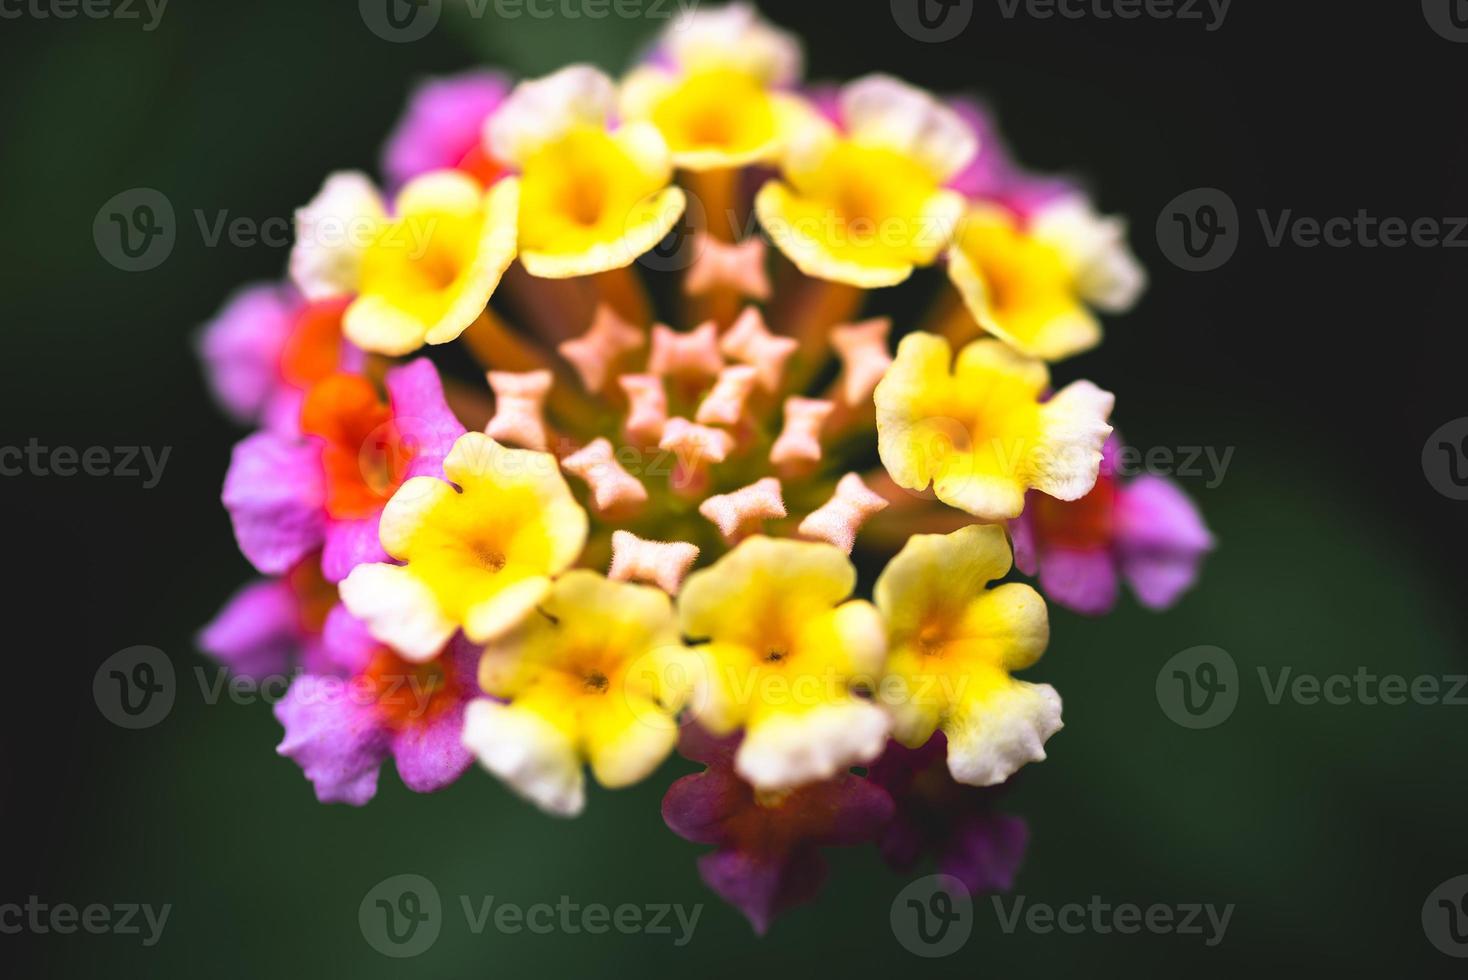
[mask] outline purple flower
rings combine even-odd
[[[296,678],[273,712],[286,731],[276,751],[299,764],[321,802],[362,806],[375,796],[380,765],[391,757],[404,784],[413,792],[434,792],[452,783],[470,766],[471,756],[461,744],[464,708],[477,693],[476,674],[481,649],[459,634],[434,660],[412,664],[371,638],[363,625],[339,606],[333,612],[325,634],[331,660],[341,674],[304,673]]]
[[[481,135],[485,121],[508,95],[511,83],[503,77],[492,72],[468,72],[459,75],[429,79],[415,90],[384,148],[383,169],[390,185],[399,187],[415,176],[441,169],[459,169],[479,178],[485,184],[491,183],[501,170],[481,149]]]
[[[708,767],[704,772],[680,778],[669,789],[662,802],[663,819],[675,833],[693,842],[716,845],[716,850],[699,858],[700,875],[709,887],[744,913],[757,933],[763,934],[778,913],[814,898],[824,882],[826,866],[820,847],[858,844],[874,840],[893,815],[892,800],[882,788],[852,773],[778,794],[759,794],[733,772],[733,758],[740,737],[717,739],[692,724],[684,729],[679,748],[683,755]]]
[[[360,370],[363,354],[343,338],[340,325],[343,302],[307,303],[289,284],[257,283],[238,289],[199,334],[197,346],[210,387],[217,401],[236,421],[290,434],[295,434],[305,388],[333,372]]]
[[[456,439],[466,431],[446,404],[440,379],[432,363],[422,358],[386,372],[387,406],[382,406],[369,382],[357,376],[334,375],[317,384],[308,395],[301,417],[305,436],[260,431],[236,445],[222,493],[242,552],[262,573],[280,574],[317,549],[323,549],[322,568],[327,581],[340,582],[358,563],[389,561],[378,540],[378,525],[383,507],[402,483],[417,475],[443,477],[442,462]]]
[[[887,790],[895,805],[895,814],[879,843],[885,860],[897,871],[909,871],[926,852],[935,855],[939,871],[960,880],[971,895],[1009,891],[1024,859],[1029,835],[1024,819],[995,812],[994,806],[1007,784],[994,787],[973,787],[956,782],[947,769],[947,737],[939,730],[919,749],[909,749],[892,740],[883,755],[869,768],[868,779]]]
[[[1116,603],[1121,578],[1126,580],[1142,605],[1155,610],[1170,606],[1195,583],[1203,558],[1216,545],[1196,505],[1171,480],[1148,474],[1124,483],[1115,470],[1121,443],[1114,434],[1103,449],[1103,460],[1095,488],[1084,499],[1065,503],[1038,493],[1029,493],[1023,515],[1010,523],[1016,565],[1025,575],[1038,575],[1041,590],[1051,601],[1085,615],[1102,615]]]
[[[321,577],[319,556],[309,555],[283,576],[251,582],[237,591],[197,636],[197,646],[230,669],[231,673],[258,681],[302,665],[307,671],[324,669],[328,659],[322,642],[330,608],[338,602],[337,589]]]

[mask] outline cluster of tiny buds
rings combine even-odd
[[[619,406],[622,416],[619,435],[636,452],[655,449],[673,457],[668,490],[691,504],[729,546],[764,529],[765,522],[788,517],[783,482],[806,477],[825,459],[824,441],[832,429],[870,403],[872,392],[891,362],[888,346],[889,321],[880,319],[830,329],[830,351],[841,362],[840,374],[824,399],[789,393],[780,401],[789,362],[801,345],[796,339],[771,332],[758,306],[746,306],[723,330],[711,319],[683,333],[657,323],[647,333],[629,323],[608,304],[600,305],[585,331],[556,348],[587,392]],[[611,439],[603,435],[584,442],[554,431],[545,418],[556,374],[543,368],[522,372],[492,371],[488,376],[496,407],[484,431],[499,442],[554,454],[565,472],[586,486],[591,509],[600,521],[613,526],[640,517],[655,497],[646,484],[625,465]],[[697,259],[685,279],[685,293],[693,297],[720,290],[746,300],[767,300],[771,289],[765,270],[765,244],[757,238],[733,244],[700,235]],[[675,594],[700,550],[690,541],[649,541],[624,528],[613,528],[610,578],[651,583]],[[841,476],[830,499],[800,519],[795,532],[804,539],[826,541],[849,553],[862,524],[888,504],[853,472]],[[712,492],[711,469],[749,446],[755,402],[780,404],[782,424],[767,448],[768,474],[725,492]],[[673,401],[685,406],[685,414],[671,414]]]

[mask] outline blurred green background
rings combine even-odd
[[[1118,424],[1134,445],[1235,450],[1220,486],[1185,480],[1222,543],[1197,590],[1169,614],[1147,615],[1130,600],[1100,622],[1055,610],[1052,650],[1031,674],[1065,695],[1067,726],[1006,802],[1031,823],[1032,850],[1015,890],[1032,902],[1234,903],[1225,941],[1209,949],[1198,936],[1004,933],[985,899],[966,948],[945,960],[917,960],[892,937],[888,908],[904,883],[869,850],[837,854],[824,897],[781,918],[763,941],[697,880],[696,847],[667,832],[657,812],[665,784],[694,767],[681,760],[633,791],[595,793],[577,822],[546,819],[476,771],[439,796],[414,797],[386,771],[380,796],[363,810],[318,805],[296,767],[272,752],[280,732],[266,707],[204,703],[191,635],[250,572],[236,551],[217,494],[235,432],[209,404],[190,350],[190,336],[236,284],[281,273],[284,247],[207,245],[192,216],[286,217],[337,167],[369,168],[414,79],[489,61],[529,74],[582,58],[620,69],[663,20],[472,16],[451,5],[438,28],[418,43],[390,44],[368,31],[355,4],[250,3],[169,4],[159,22],[11,17],[0,23],[0,160],[6,229],[0,236],[0,300],[7,343],[1,444],[172,446],[168,469],[156,490],[120,479],[5,478],[12,641],[0,802],[9,842],[0,858],[0,901],[172,903],[162,942],[145,950],[134,936],[0,935],[0,954],[23,976],[567,976],[789,974],[1022,976],[1187,974],[1220,978],[1258,969],[1407,976],[1462,975],[1423,935],[1421,904],[1440,882],[1468,871],[1462,746],[1468,707],[1268,704],[1255,672],[1443,674],[1465,673],[1462,556],[1467,505],[1435,494],[1420,469],[1423,443],[1440,424],[1468,413],[1461,372],[1465,253],[1451,250],[1267,249],[1256,223],[1231,263],[1210,275],[1179,272],[1159,252],[1151,228],[1167,201],[1194,186],[1226,189],[1244,212],[1439,217],[1468,212],[1462,99],[1468,50],[1429,31],[1416,4],[1382,5],[1368,18],[1337,6],[1239,3],[1219,31],[1180,21],[1006,19],[982,1],[966,34],[945,44],[921,44],[896,29],[887,3],[765,3],[766,13],[804,34],[814,78],[888,70],[935,88],[988,94],[1027,163],[1091,176],[1104,209],[1133,216],[1133,242],[1155,280],[1141,308],[1111,324],[1106,346],[1061,368],[1059,379],[1088,376],[1119,392]],[[501,902],[705,903],[692,943],[679,949],[668,936],[471,934],[457,896]],[[109,726],[90,699],[92,674],[109,654],[137,643],[166,649],[181,674],[179,702],[164,724],[134,733]],[[407,962],[380,957],[358,931],[357,904],[377,881],[407,871],[430,877],[447,904],[443,933],[430,952]],[[1220,728],[1189,732],[1167,721],[1153,694],[1157,671],[1174,653],[1202,643],[1228,649],[1243,675],[1239,709]],[[103,262],[91,240],[92,217],[110,196],[138,185],[162,190],[179,213],[179,243],[159,269],[128,275]]]

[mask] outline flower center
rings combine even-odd
[[[475,560],[482,568],[493,573],[501,572],[506,564],[506,557],[501,550],[485,544],[475,544],[472,549]]]
[[[403,660],[385,648],[378,651],[363,674],[375,699],[376,707],[386,725],[395,730],[422,723],[448,706],[453,701],[454,685],[438,660],[417,665]]]

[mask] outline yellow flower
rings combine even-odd
[[[606,125],[616,96],[612,80],[596,69],[583,65],[569,67],[542,79],[520,83],[486,125],[486,139],[493,155],[515,166],[520,175],[504,181],[518,188],[520,199],[518,233],[520,258],[529,274],[546,278],[567,278],[590,275],[628,266],[659,243],[677,221],[686,205],[682,190],[671,185],[672,166],[667,145],[654,125],[634,121],[609,132]]]
[[[962,196],[942,186],[965,166],[977,150],[977,139],[963,120],[929,94],[890,77],[876,75],[853,82],[841,91],[843,133],[828,124],[812,122],[788,147],[781,166],[785,182],[771,181],[757,193],[756,208],[761,223],[780,250],[807,275],[867,288],[895,285],[909,277],[915,267],[931,264],[951,241],[964,207]]]
[[[797,128],[811,124],[810,111],[800,99],[776,90],[800,80],[802,57],[799,40],[763,21],[749,4],[733,4],[719,9],[694,11],[674,22],[663,35],[660,47],[671,67],[649,64],[634,70],[622,83],[619,108],[624,119],[648,121],[656,125],[669,145],[675,166],[696,171],[731,168],[774,160]]]
[[[410,353],[426,344],[443,344],[457,339],[482,313],[515,255],[516,187],[502,182],[485,192],[475,180],[457,171],[439,171],[417,177],[401,189],[390,217],[374,187],[363,175],[347,173],[331,176],[315,199],[297,213],[297,239],[291,258],[292,276],[309,299],[355,294],[343,317],[344,334],[355,344],[368,351],[395,356]]]
[[[1026,490],[1033,488],[1066,502],[1086,495],[1096,483],[1103,445],[1112,428],[1106,423],[1115,398],[1086,380],[1073,383],[1042,403],[1041,399],[1051,380],[1044,362],[1023,357],[995,339],[978,340],[964,347],[951,371],[952,351],[945,339],[919,331],[901,340],[895,361],[875,390],[879,455],[897,485],[919,492],[931,484],[938,499],[987,521],[1012,519],[1022,513]]]
[[[989,589],[987,584],[1008,574],[1012,558],[1003,528],[996,525],[972,525],[946,535],[914,535],[888,565],[875,584],[874,598],[886,621],[890,646],[887,673],[878,690],[894,718],[893,737],[911,748],[923,745],[940,727],[948,737],[948,767],[956,780],[980,786],[1000,783],[1027,762],[1044,760],[1044,742],[1062,727],[1060,698],[1052,687],[1014,680],[1009,674],[1035,664],[1048,645],[1049,627],[1045,603],[1032,587],[1014,582]]]
[[[1086,304],[1108,311],[1129,309],[1145,284],[1145,274],[1126,247],[1124,223],[1095,215],[1083,201],[1066,201],[1042,210],[1024,229],[1005,210],[980,205],[966,216],[947,258],[949,274],[979,326],[1026,355],[1054,361],[1089,349],[1101,342],[1101,327]]]
[[[378,563],[358,565],[340,587],[346,607],[366,624],[374,636],[410,659],[429,660],[460,627],[475,642],[487,642],[519,624],[549,592],[552,578],[570,567],[582,550],[588,532],[588,516],[575,501],[551,454],[506,448],[484,434],[471,432],[458,439],[444,462],[446,481],[424,476],[408,479],[386,504],[379,531],[382,548],[405,565]]]
[[[479,680],[484,692],[507,703],[482,698],[467,706],[463,742],[487,768],[527,798],[553,814],[574,815],[584,806],[583,764],[588,761],[598,782],[610,788],[627,786],[648,776],[669,754],[677,740],[676,714],[683,699],[674,666],[682,652],[670,598],[660,589],[611,581],[591,571],[575,570],[558,579],[538,611],[516,629],[488,647],[480,663]]]
[[[856,583],[856,571],[843,552],[828,544],[756,536],[745,540],[709,568],[690,574],[677,599],[682,633],[695,643],[700,662],[693,678],[692,711],[699,723],[716,734],[728,734],[743,725],[746,734],[736,756],[736,771],[759,789],[780,790],[827,778],[852,765],[873,758],[884,746],[890,720],[878,706],[853,694],[853,687],[874,684],[885,655],[884,631],[877,610],[869,602],[848,599]]]

